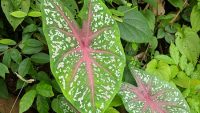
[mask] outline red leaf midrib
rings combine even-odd
[[[95,63],[92,58],[91,59],[90,53],[96,52],[100,53],[100,51],[103,52],[107,53],[111,53],[112,52],[107,52],[104,50],[97,51],[89,47],[93,39],[98,36],[106,30],[110,29],[111,28],[110,26],[106,27],[105,27],[101,29],[96,32],[93,32],[91,29],[92,14],[91,5],[91,0],[89,0],[89,7],[88,16],[87,20],[83,22],[83,25],[81,29],[78,26],[74,20],[71,21],[66,17],[61,8],[54,3],[55,6],[58,11],[62,16],[67,23],[71,29],[72,31],[72,34],[74,37],[77,41],[79,45],[79,47],[68,51],[64,54],[62,56],[59,60],[58,62],[64,58],[65,57],[66,57],[74,52],[76,52],[81,51],[83,55],[81,59],[75,64],[74,69],[73,73],[72,71],[71,79],[69,83],[72,82],[73,79],[76,74],[78,69],[84,61],[86,64],[86,69],[88,77],[89,82],[88,86],[90,87],[91,93],[91,102],[94,109],[95,105],[95,101],[94,99],[95,93],[94,95],[95,90],[94,85],[94,75],[93,71],[92,64],[96,64]],[[67,32],[64,32],[66,35],[71,33]]]

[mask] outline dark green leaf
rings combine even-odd
[[[184,5],[184,1],[182,0],[167,0],[175,7],[179,7],[177,8],[182,9]]]
[[[156,8],[157,6],[157,0],[143,0],[148,3],[154,7]]]
[[[155,24],[155,17],[154,13],[150,10],[146,10],[142,12],[143,15],[147,20],[149,27],[153,33],[154,30]],[[154,1],[155,0],[153,0],[153,1]]]
[[[52,86],[44,82],[39,82],[41,83],[37,84],[36,88],[37,94],[39,94],[45,97],[50,97],[54,96],[54,94],[52,90]]]
[[[20,52],[16,49],[10,49],[9,52],[10,56],[12,60],[19,64],[22,60],[22,57]]]
[[[6,84],[4,80],[0,78],[0,89],[1,93],[0,94],[0,98],[8,99],[9,97],[9,95]]]
[[[49,110],[49,105],[47,100],[48,99],[42,96],[38,95],[37,98],[36,105],[37,103],[37,111],[40,113],[50,113],[48,112]]]
[[[11,57],[9,51],[5,51],[3,58],[3,62],[2,60],[3,64],[4,64],[8,67],[10,67],[11,61]]]
[[[40,52],[43,48],[43,43],[38,40],[34,39],[28,39],[24,42],[23,43],[22,52],[25,54],[34,54]]]
[[[9,47],[6,45],[0,44],[0,52],[6,51]]]
[[[152,40],[153,36],[152,38],[152,33],[146,18],[138,11],[133,9],[134,10],[130,10],[126,12],[124,18],[123,17],[123,22],[118,22],[119,27],[121,36],[121,38],[129,42],[144,43],[146,43]]]
[[[37,30],[38,26],[34,24],[31,24],[27,26],[23,29],[23,34],[28,33],[35,32]],[[32,40],[32,39],[31,38],[31,40]],[[35,41],[35,40],[34,39],[34,41]],[[33,43],[34,43],[34,42],[33,41]]]
[[[5,74],[8,73],[9,73],[8,67],[2,63],[0,63],[0,76],[4,78],[5,80]]]
[[[163,28],[159,28],[158,30],[157,37],[159,39],[163,38],[165,36],[165,32]]]
[[[32,61],[39,64],[44,64],[49,62],[49,58],[50,59],[48,54],[44,53],[37,53],[33,55],[32,54],[31,59]]]
[[[23,60],[19,65],[18,71],[19,75],[23,77],[27,74],[28,74],[29,70],[31,67],[31,63],[30,58],[27,58]]]
[[[23,87],[27,86],[28,84],[23,81],[19,79],[18,78],[16,86],[16,90],[21,89]]]
[[[57,92],[62,93],[61,89],[58,84],[56,80],[54,79],[55,80],[51,80],[52,87],[57,91]]]
[[[31,90],[27,92],[26,92],[21,99],[19,105],[19,113],[22,113],[26,111],[30,108],[33,103],[34,99],[36,95],[36,91],[35,90]]]
[[[45,71],[41,71],[37,73],[36,78],[37,80],[45,82],[49,84],[51,84],[51,80],[47,74],[48,73],[43,72]]]

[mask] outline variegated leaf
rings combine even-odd
[[[60,0],[42,0],[42,9],[43,28],[48,45],[49,49],[50,55],[51,70],[53,74],[61,88],[64,95],[74,107],[75,107],[82,113],[100,113],[104,112],[120,88],[123,70],[125,65],[125,58],[121,44],[119,31],[116,23],[111,17],[110,12],[101,0],[84,0],[84,5],[81,13],[83,21],[80,28],[77,23],[68,9],[64,7]]]
[[[137,85],[137,87],[128,83],[123,83],[123,84],[119,93],[122,98],[124,104],[126,109],[129,113],[190,113],[190,110],[187,103],[186,102],[180,91],[174,86],[173,86],[165,81],[160,80],[160,79],[155,76],[149,75],[144,72],[141,70],[131,67],[131,72],[133,75],[136,81]]]

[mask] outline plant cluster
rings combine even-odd
[[[0,100],[0,112],[14,112],[14,106],[19,103],[19,113],[27,112],[31,112],[47,113],[51,112],[62,113],[164,113],[200,113],[200,64],[199,60],[200,50],[200,1],[198,0],[76,0],[1,0],[0,17],[0,98],[8,99],[13,98],[20,101],[13,102],[10,111],[2,109]]]

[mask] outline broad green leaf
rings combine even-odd
[[[50,97],[54,96],[53,89],[52,91],[52,86],[44,82],[39,82],[41,83],[37,84],[36,88],[37,94],[39,94],[45,97]]]
[[[8,99],[9,97],[8,89],[7,88],[6,84],[4,80],[0,78],[0,89],[1,93],[0,94],[0,98]]]
[[[2,63],[0,63],[0,76],[5,79],[5,74],[8,73],[9,73],[8,67]]]
[[[66,6],[70,11],[73,16],[75,16],[79,11],[78,5],[75,3],[77,3],[76,0],[60,0],[64,3],[63,6]]]
[[[11,66],[10,67],[12,72],[14,73],[18,71],[19,64],[14,62],[11,62]]]
[[[155,24],[155,16],[152,11],[148,10],[144,10],[146,11],[142,12],[143,15],[147,20],[149,27],[153,33],[154,30]],[[155,0],[153,0],[153,1],[154,1]]]
[[[187,65],[187,59],[185,55],[182,55],[180,58],[180,60],[179,65],[182,70],[186,70],[185,69]]]
[[[24,94],[20,101],[19,106],[19,113],[22,113],[26,111],[30,108],[33,103],[34,99],[36,95],[36,91],[34,90],[30,90]]]
[[[42,0],[42,8],[43,29],[47,42],[49,49],[50,58],[51,70],[54,76],[61,88],[64,95],[69,102],[77,109],[82,113],[104,112],[109,105],[116,94],[120,88],[120,84],[122,80],[123,69],[125,65],[125,58],[120,40],[120,36],[118,27],[116,23],[112,18],[109,10],[101,0],[84,0],[84,5],[79,16],[82,20],[81,29],[70,12],[63,4],[60,0]]]
[[[120,11],[113,9],[109,9],[109,10],[113,15],[118,16],[124,16],[124,13]]]
[[[200,81],[200,75],[199,77],[200,73],[200,64],[197,64],[196,67],[195,71],[192,73],[191,78],[195,79],[199,79]]]
[[[27,33],[31,33],[36,31],[38,28],[38,26],[34,24],[30,24],[28,25],[24,28],[23,29],[23,34]],[[30,39],[30,42],[34,43],[36,46],[37,44],[36,40],[32,39]],[[29,41],[28,39],[27,41]],[[39,42],[38,41],[38,43],[39,43]]]
[[[155,0],[143,0],[148,3],[154,7],[156,8],[157,6],[157,1]]]
[[[191,76],[191,75],[193,72],[195,67],[194,66],[192,63],[188,63],[185,69],[186,74],[189,76]]]
[[[38,95],[37,98],[36,105],[37,103],[37,111],[40,113],[50,113],[48,112],[49,110],[49,106],[47,98],[46,98],[42,96]]]
[[[14,17],[19,18],[23,18],[27,16],[27,13],[26,13],[22,11],[13,11],[15,12],[11,12],[10,15],[12,15]]]
[[[154,58],[161,61],[166,63],[169,64],[175,64],[175,63],[172,59],[172,58],[166,55],[156,55]]]
[[[159,39],[163,38],[165,36],[165,32],[163,28],[159,28],[158,30],[157,37]]]
[[[23,87],[27,86],[29,84],[27,83],[26,83],[23,81],[19,79],[18,78],[16,86],[16,90],[21,89]]]
[[[0,52],[6,51],[9,47],[7,46],[9,45],[0,44]]]
[[[27,74],[28,74],[29,70],[31,67],[31,62],[30,58],[27,58],[23,60],[19,65],[18,71],[19,75],[23,77]]]
[[[175,63],[177,65],[178,65],[180,57],[180,55],[177,47],[172,43],[170,44],[170,48],[169,52],[171,57]]]
[[[2,62],[4,64],[8,67],[10,67],[11,61],[11,57],[9,51],[5,51]]]
[[[192,30],[192,29],[188,27],[185,27],[181,30],[183,31],[183,35],[181,39],[181,37],[177,37],[176,40],[176,45],[179,50],[181,54],[185,55],[189,61],[190,61],[195,65],[197,62],[197,60],[200,54],[200,40],[197,33]]]
[[[176,33],[177,31],[177,29],[175,27],[176,24],[172,25],[166,25],[165,27],[165,31],[169,33]]]
[[[14,8],[18,8],[22,1],[23,0],[11,0],[12,4],[14,7]]]
[[[52,109],[57,113],[81,113],[75,109],[65,98],[63,95],[58,95],[57,98],[54,99],[51,104]]]
[[[166,63],[162,61],[158,61],[154,59],[150,61],[147,65],[146,71],[151,74],[160,78],[161,79],[168,81],[170,80],[171,73],[170,66]]]
[[[45,82],[49,84],[51,84],[51,80],[47,74],[48,73],[43,72],[45,71],[41,71],[37,73],[36,78],[37,80]]]
[[[41,12],[39,11],[30,11],[28,14],[28,16],[33,17],[40,17],[41,16]]]
[[[184,5],[184,0],[167,0],[175,7],[179,7],[177,8],[182,9]]]
[[[12,26],[14,30],[19,26],[24,19],[25,18],[18,18],[14,17],[11,15],[10,14],[10,13],[15,11],[18,10],[16,11],[21,11],[25,13],[28,13],[30,5],[30,0],[21,0],[21,2],[17,8],[14,7],[11,1],[12,0],[1,0],[1,6],[6,17],[9,22]]]
[[[194,87],[198,85],[200,85],[200,80],[196,79],[192,79],[187,76],[184,72],[180,71],[177,75],[177,78],[176,78],[172,81],[177,85],[183,88],[187,88]]]
[[[119,27],[121,36],[122,38],[123,39],[129,42],[144,43],[146,43],[152,40],[153,36],[152,37],[152,33],[146,18],[142,15],[143,14],[138,11],[133,9],[131,10],[130,10],[126,12],[124,17],[123,18],[123,22],[118,22]]]
[[[154,36],[153,36],[151,41],[149,41],[150,48],[153,52],[157,47],[158,45],[158,41],[156,37]]]
[[[27,39],[27,40],[23,42],[22,51],[24,54],[31,54],[40,53],[38,52],[42,51],[43,47],[43,43],[38,40],[34,39]]]
[[[196,6],[194,6],[191,13],[190,19],[192,27],[193,30],[197,32],[200,30],[200,9]]]
[[[165,32],[165,37],[164,37],[166,42],[170,44],[172,42],[174,42],[175,37],[173,37],[175,36],[170,33]]]
[[[110,107],[107,109],[106,110],[104,113],[121,113],[119,111],[112,107]]]
[[[10,49],[9,52],[10,56],[12,60],[19,64],[22,60],[22,57],[20,52],[16,49]]]
[[[176,66],[178,65],[171,65],[170,68],[171,74],[170,79],[172,79],[178,74],[179,70],[180,69]]]
[[[55,80],[51,80],[52,87],[57,91],[57,92],[62,93],[61,89],[58,84],[56,80],[54,79]]]
[[[45,53],[38,53],[33,55],[32,54],[31,59],[32,61],[39,64],[44,64],[49,62],[49,55]]]
[[[123,83],[120,91],[119,94],[122,98],[124,105],[126,109],[129,113],[190,113],[190,109],[180,91],[174,86],[167,82],[160,79],[155,76],[150,75],[145,73],[144,71],[130,67],[131,68],[131,72],[135,79],[137,83],[137,86],[132,85],[128,83]]]
[[[8,39],[1,39],[0,42],[0,44],[11,45],[16,45],[16,42],[14,40]]]

